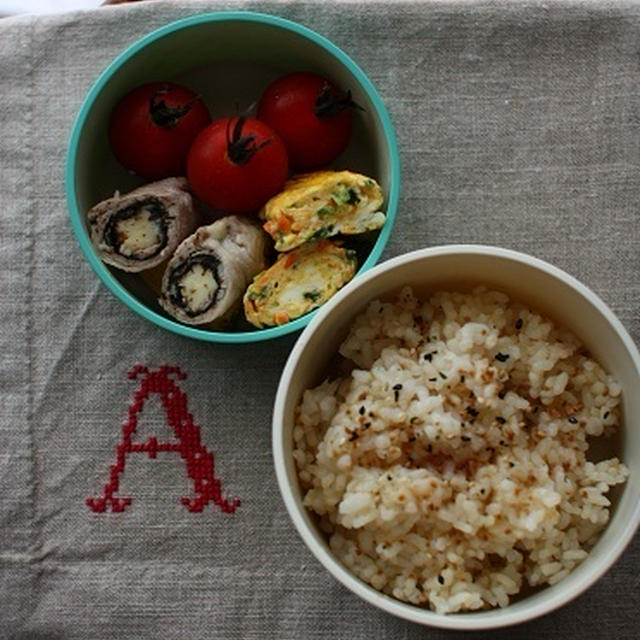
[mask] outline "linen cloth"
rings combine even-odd
[[[271,408],[279,376],[296,336],[243,347],[206,344],[171,335],[130,312],[102,286],[84,259],[70,230],[63,187],[63,168],[72,121],[91,83],[116,54],[148,31],[182,17],[204,11],[242,8],[276,14],[305,24],[330,38],[364,68],[387,104],[398,135],[403,167],[402,198],[396,225],[384,257],[427,246],[463,242],[492,244],[528,252],[561,267],[595,290],[612,308],[637,342],[640,337],[640,213],[640,1],[459,2],[152,2],[49,17],[18,17],[0,21],[0,349],[3,355],[0,371],[0,638],[11,640],[113,638],[175,639],[466,638],[470,635],[421,627],[395,618],[364,603],[335,581],[307,550],[287,516],[277,488],[270,449]],[[223,494],[243,500],[236,512],[228,515],[212,504],[192,513],[179,500],[194,489],[179,455],[130,456],[118,492],[133,499],[122,513],[94,513],[84,501],[103,492],[137,382],[125,375],[137,362],[155,369],[164,364],[179,366],[189,377],[180,382],[204,445],[213,452]],[[640,543],[638,536],[611,571],[576,601],[535,622],[473,636],[503,639],[545,638],[638,640],[640,632]],[[152,397],[141,415],[136,441],[169,433],[160,403]]]

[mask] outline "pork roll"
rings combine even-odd
[[[380,186],[371,178],[354,172],[325,170],[296,176],[286,183],[283,191],[269,200],[263,208],[260,214],[265,223],[263,228],[274,238],[276,251],[289,251],[308,241],[343,234],[358,234],[381,228],[386,218],[381,209],[384,198]]]
[[[184,323],[192,325],[208,324],[228,317],[238,309],[247,286],[254,276],[265,268],[266,236],[258,226],[238,216],[227,216],[210,225],[201,227],[181,243],[167,266],[162,283],[162,294],[158,302],[171,316]]]
[[[127,272],[138,272],[149,269],[168,259],[182,240],[195,230],[198,220],[186,178],[175,177],[148,184],[121,196],[117,191],[114,196],[94,206],[88,213],[88,220],[92,242],[104,262]]]

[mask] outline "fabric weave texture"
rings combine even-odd
[[[453,639],[471,636],[425,628],[394,618],[359,600],[332,578],[309,553],[288,518],[276,484],[270,448],[271,408],[279,376],[296,336],[247,346],[208,345],[169,334],[127,310],[99,281],[85,261],[70,230],[64,192],[64,162],[72,122],[91,84],[114,56],[145,33],[183,16],[220,9],[247,9],[280,15],[313,28],[343,48],[367,72],[387,105],[398,134],[403,168],[402,200],[385,259],[421,247],[460,242],[491,244],[527,252],[565,269],[604,298],[638,343],[640,336],[640,1],[632,0],[559,1],[555,2],[470,0],[367,2],[182,1],[145,2],[54,16],[8,18],[0,22],[0,348],[0,640],[217,638],[231,640],[356,638]],[[180,500],[194,490],[183,459],[174,450],[130,457],[118,491],[134,499],[120,512],[94,512],[84,501],[103,492],[138,383],[126,375],[138,363],[155,370],[164,365],[178,366],[188,377],[180,381],[203,446],[213,454],[224,497],[242,501],[233,514],[212,504],[191,512]],[[611,571],[577,600],[538,621],[473,637],[516,640],[539,638],[637,640],[640,626],[640,541],[637,537]],[[150,396],[138,421],[136,441],[170,435],[161,401]]]

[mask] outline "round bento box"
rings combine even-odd
[[[281,75],[296,71],[309,71],[328,78],[337,85],[350,88],[354,101],[362,108],[355,112],[352,138],[347,149],[329,168],[352,170],[372,177],[379,183],[385,196],[383,207],[387,221],[379,231],[369,232],[358,248],[358,274],[366,271],[377,262],[388,240],[395,220],[400,190],[400,164],[395,134],[389,115],[378,93],[366,75],[350,57],[327,39],[308,28],[276,16],[247,12],[222,12],[196,15],[171,23],[146,35],[123,51],[100,75],[83,102],[72,130],[66,164],[66,192],[72,227],[86,259],[108,289],[125,305],[152,323],[177,334],[209,342],[242,343],[271,339],[297,331],[307,325],[316,310],[282,325],[258,329],[240,321],[223,330],[211,330],[178,322],[165,313],[157,302],[157,290],[138,274],[118,270],[103,263],[91,241],[87,225],[87,213],[92,206],[119,191],[126,192],[141,185],[143,180],[129,172],[118,163],[110,149],[107,132],[111,113],[120,98],[135,87],[154,81],[169,81],[184,84],[199,94],[207,104],[213,118],[229,116],[250,108],[268,85]]]
[[[424,249],[401,255],[380,264],[346,287],[324,306],[298,339],[283,370],[274,405],[272,442],[275,469],[284,503],[304,543],[333,576],[362,599],[392,614],[420,624],[456,630],[486,630],[520,623],[546,614],[576,598],[608,571],[634,536],[640,523],[640,353],[620,321],[596,294],[567,273],[539,259],[507,249],[477,245],[451,245]],[[378,590],[351,570],[336,552],[327,532],[330,521],[336,532],[348,509],[344,495],[366,496],[359,484],[365,473],[398,474],[405,471],[379,458],[367,468],[352,463],[348,452],[325,478],[336,504],[334,514],[324,514],[325,521],[304,502],[313,491],[304,491],[300,481],[300,453],[304,462],[310,454],[296,450],[296,434],[311,428],[314,441],[330,465],[332,453],[355,439],[373,458],[376,454],[365,441],[386,432],[366,421],[364,405],[373,401],[359,396],[352,413],[336,413],[340,420],[321,419],[334,439],[325,439],[313,429],[312,399],[305,402],[305,392],[329,381],[346,378],[355,389],[345,384],[339,387],[344,398],[354,398],[358,376],[368,376],[368,368],[355,366],[354,372],[336,359],[340,346],[358,334],[364,352],[386,345],[371,367],[370,386],[380,385],[388,365],[398,377],[404,368],[414,385],[420,384],[412,359],[431,367],[434,345],[419,345],[413,356],[407,347],[390,366],[392,345],[402,340],[415,316],[405,311],[405,317],[394,316],[384,341],[376,334],[374,322],[358,324],[357,319],[374,300],[389,301],[408,285],[422,301],[439,291],[471,292],[480,285],[501,292],[570,331],[615,380],[620,390],[620,428],[614,438],[596,438],[590,445],[587,459],[597,461],[616,456],[630,471],[625,483],[612,489],[607,499],[611,506],[610,518],[585,558],[562,579],[518,595],[506,607],[444,614],[404,601]],[[388,514],[357,524],[346,524],[344,531],[356,541],[359,532],[374,539],[374,524],[394,518],[388,495],[375,506]],[[339,391],[323,396],[315,415],[330,415]],[[372,564],[382,556],[375,545],[365,551],[356,546],[356,553]],[[398,429],[414,429],[407,420],[384,408]],[[342,461],[351,474],[349,483],[338,484]],[[417,437],[432,441],[426,430]],[[463,432],[478,437],[475,427]],[[382,311],[382,304],[376,303],[374,315]],[[396,439],[397,449],[407,443]],[[416,574],[424,557],[415,564]],[[428,464],[416,471],[426,473]],[[414,386],[411,393],[424,393]],[[428,348],[427,358],[419,353]],[[466,588],[462,579],[456,586]],[[411,485],[404,484],[408,495]],[[341,428],[351,437],[342,436]],[[330,509],[319,499],[322,508]]]

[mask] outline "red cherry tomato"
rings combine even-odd
[[[109,129],[109,140],[115,156],[123,166],[141,176],[150,179],[159,179],[184,174],[186,157],[191,143],[199,132],[212,121],[206,106],[198,96],[187,88],[171,83],[153,83],[141,86],[123,97],[112,112]]]
[[[257,120],[241,117],[218,119],[199,133],[189,151],[187,162],[187,176],[194,193],[213,208],[231,213],[245,213],[257,210],[282,189],[288,174],[288,162],[286,149],[280,137],[267,125]]]
[[[258,107],[258,118],[273,128],[284,141],[292,168],[305,170],[317,168],[330,163],[338,157],[348,145],[352,127],[352,112],[354,107],[359,108],[352,100],[350,91],[343,92],[319,75],[308,73],[294,73],[282,77],[271,84],[262,95]]]

